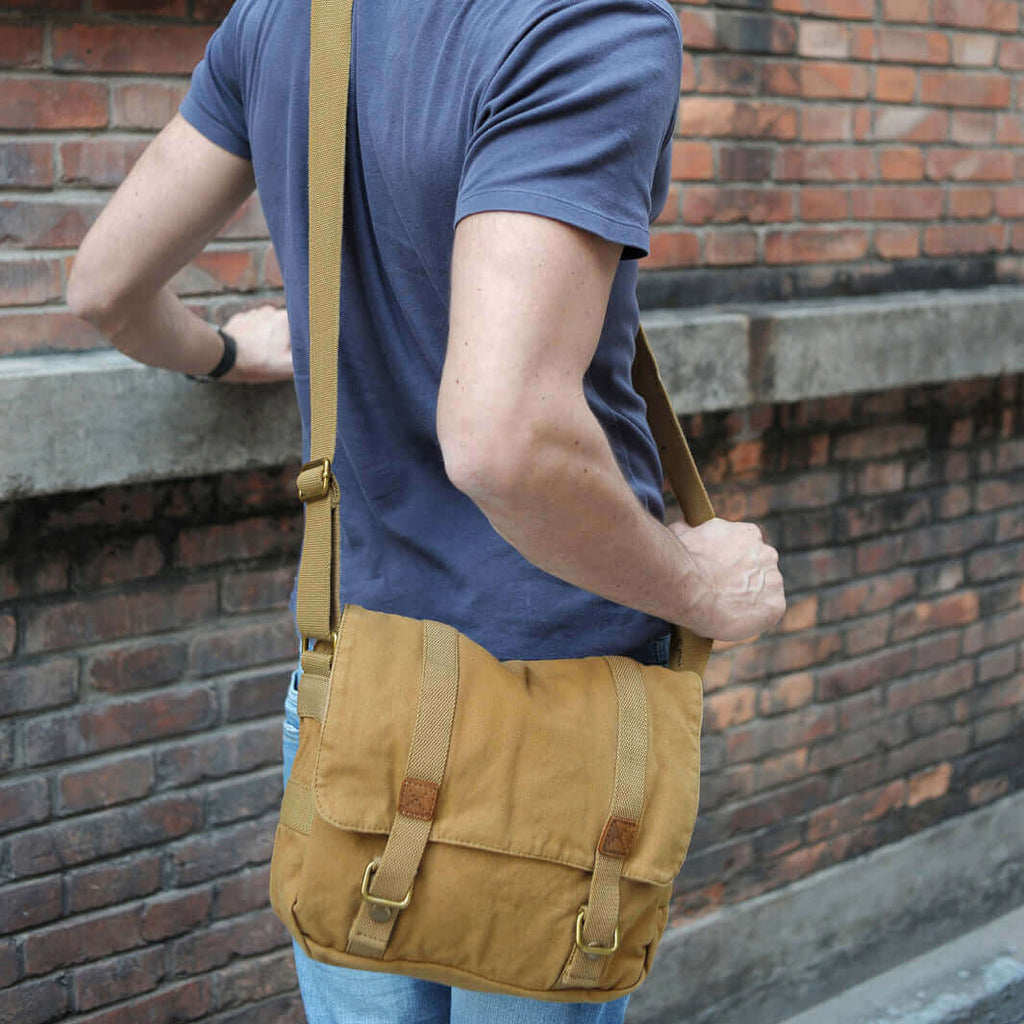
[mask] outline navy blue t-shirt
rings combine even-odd
[[[660,462],[630,375],[638,313],[636,259],[649,251],[649,225],[665,203],[681,71],[682,41],[678,20],[665,0],[356,0],[354,8],[341,292],[338,430],[334,467],[341,491],[342,550],[341,599],[367,608],[448,622],[502,658],[552,658],[627,651],[668,630],[665,623],[571,586],[533,566],[495,532],[479,509],[447,481],[436,434],[436,403],[447,338],[451,253],[456,223],[467,215],[486,210],[524,211],[565,221],[624,246],[596,355],[585,377],[585,393],[630,486],[653,515],[663,516]],[[259,196],[283,273],[306,455],[309,449],[307,215],[309,4],[300,0],[237,0],[197,67],[180,113],[213,143],[253,162]]]

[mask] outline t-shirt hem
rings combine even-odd
[[[179,112],[186,121],[213,143],[233,154],[247,160],[251,160],[251,150],[247,141],[227,129],[207,113],[194,98],[193,93],[188,92],[179,108]]]
[[[624,246],[621,260],[642,258],[649,254],[649,231],[614,219],[590,209],[563,199],[524,189],[503,188],[473,193],[459,198],[456,206],[453,225],[470,214],[494,210],[533,213],[566,222]]]

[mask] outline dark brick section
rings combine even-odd
[[[755,519],[779,550],[789,604],[785,619],[771,634],[737,644],[716,644],[707,675],[701,810],[687,863],[677,883],[674,922],[753,896],[1016,791],[1024,784],[1020,753],[1024,737],[1024,516],[1024,377],[1008,376],[685,417],[683,423],[720,515]]]
[[[0,1020],[108,1024],[205,1020],[303,1022],[287,933],[268,909],[269,863],[281,793],[281,715],[298,642],[287,606],[300,545],[301,512],[294,494],[294,465],[272,470],[15,502],[0,509],[6,539],[0,557],[0,614],[5,624],[0,672]]]

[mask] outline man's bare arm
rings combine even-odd
[[[167,285],[171,277],[204,248],[255,187],[251,163],[213,144],[177,114],[148,146],[84,239],[74,260],[66,297],[73,312],[97,326],[119,350],[143,363],[198,375],[211,370],[219,360],[224,346],[215,329],[184,307]],[[237,366],[223,378],[231,382],[283,379],[291,374],[290,343],[285,312],[265,307],[226,324],[239,343]]]
[[[450,330],[438,404],[438,434],[449,478],[479,506],[498,533],[538,567],[587,590],[718,639],[743,639],[776,624],[785,609],[776,551],[764,543],[758,526],[715,519],[697,528],[666,528],[643,508],[624,479],[605,436],[584,397],[583,378],[598,342],[621,247],[563,222],[528,214],[496,211],[468,216],[457,225],[453,252]]]

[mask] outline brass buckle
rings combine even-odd
[[[402,901],[391,900],[373,895],[369,892],[369,887],[376,872],[380,866],[380,861],[374,858],[367,866],[364,873],[361,889],[361,898],[372,905],[370,913],[371,918],[379,923],[388,922],[395,912],[406,909],[411,904],[412,886]]]
[[[304,503],[311,500],[317,500],[325,498],[329,492],[329,483],[331,470],[329,458],[323,457],[306,463],[301,468],[296,483],[299,499]],[[321,477],[315,490],[304,491],[301,482],[302,475],[309,470],[319,468],[321,469]]]
[[[322,638],[301,636],[301,649],[304,654],[307,651],[315,649],[315,645],[322,642],[324,643],[328,642],[328,638]],[[339,638],[339,630],[332,630],[330,634],[329,641],[331,644],[331,656],[332,660],[337,649]],[[309,640],[314,640],[314,648],[309,647]]]
[[[584,941],[582,934],[587,907],[586,905],[580,907],[576,921],[575,938],[576,945],[583,954],[589,958],[604,957],[610,956],[616,952],[619,947],[620,934],[618,924],[616,923],[612,946],[606,947],[595,944],[589,944]]]

